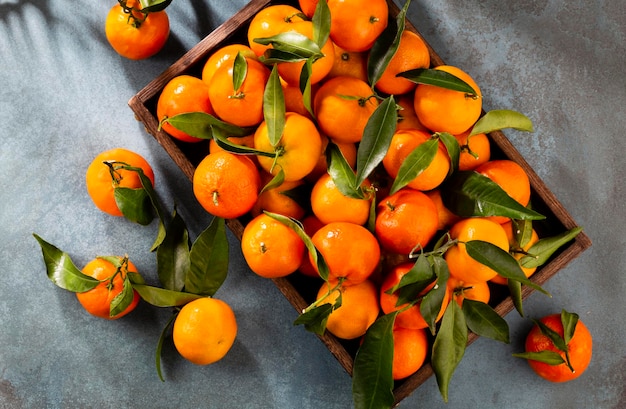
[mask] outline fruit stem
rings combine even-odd
[[[124,13],[128,14],[127,24],[131,25],[135,28],[139,28],[143,22],[147,19],[149,13],[141,10],[132,6],[128,6],[127,0],[118,0],[118,1],[124,12]],[[138,17],[137,14],[141,14],[141,17]]]

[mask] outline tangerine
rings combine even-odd
[[[393,339],[393,348],[392,377],[395,381],[406,378],[419,370],[424,363],[429,351],[429,344],[426,331],[423,329],[412,329],[396,326],[392,329]]]
[[[388,3],[384,0],[330,0],[327,2],[331,17],[330,37],[333,41],[345,50],[356,52],[361,52],[369,50],[377,39],[387,26],[389,15]]]
[[[343,194],[335,183],[330,174],[324,173],[314,185],[312,189],[310,198],[311,208],[313,212],[322,223],[326,224],[339,221],[354,223],[360,225],[364,225],[369,218],[371,203],[373,196],[366,193],[367,196],[363,198],[356,198],[347,196]],[[366,179],[362,186],[365,190],[370,185]]]

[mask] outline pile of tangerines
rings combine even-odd
[[[462,356],[469,331],[508,343],[507,323],[488,305],[493,287],[509,288],[521,313],[521,284],[542,290],[527,278],[563,244],[573,238],[579,230],[554,237],[539,237],[531,221],[544,218],[531,208],[531,185],[525,169],[513,160],[492,157],[488,131],[520,125],[519,115],[500,113],[498,125],[489,124],[489,113],[482,116],[482,94],[476,82],[465,72],[455,66],[431,66],[430,51],[421,37],[404,26],[407,4],[394,20],[385,0],[300,0],[298,5],[271,4],[254,15],[247,28],[247,41],[220,46],[210,53],[199,76],[184,74],[173,78],[161,91],[155,112],[163,130],[191,149],[198,142],[209,140],[206,156],[196,165],[192,189],[199,203],[218,220],[238,218],[245,222],[240,249],[252,272],[270,279],[296,274],[309,276],[317,296],[296,322],[321,335],[326,331],[341,339],[361,342],[354,363],[354,383],[363,382],[362,368],[372,368],[366,360],[376,348],[387,352],[379,361],[381,377],[374,383],[392,390],[394,382],[412,376],[430,357],[444,400],[451,375]],[[180,308],[173,329],[174,342],[182,355],[194,363],[207,364],[223,357],[234,341],[237,322],[226,303],[180,288],[181,293],[195,296],[171,304]],[[570,380],[584,372],[591,355],[591,336],[575,314],[564,312],[544,325],[540,321],[523,357],[543,367],[539,374],[553,381]],[[87,172],[87,188],[96,205],[106,213],[129,216],[134,198],[120,198],[120,187],[144,190],[145,202],[155,178],[149,165],[138,155],[118,148],[96,157]],[[86,266],[83,273],[100,281],[99,316],[115,319],[133,309],[146,284],[129,273],[137,271],[126,258],[98,260],[99,267]],[[114,317],[110,305],[127,276],[133,291]],[[377,399],[366,381],[360,400]],[[57,249],[38,238],[49,258]]]

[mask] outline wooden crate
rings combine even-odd
[[[191,144],[186,144],[178,141],[159,129],[156,114],[156,106],[159,94],[165,85],[174,77],[183,74],[188,74],[200,77],[203,65],[211,53],[224,45],[237,42],[246,43],[246,34],[247,26],[253,16],[261,9],[272,4],[288,4],[297,6],[297,1],[291,0],[276,1],[268,0],[252,0],[232,17],[212,32],[130,99],[129,104],[137,119],[143,123],[147,132],[154,137],[191,181],[196,166],[208,151],[208,141]],[[529,176],[532,189],[532,202],[535,210],[546,216],[546,220],[536,224],[540,235],[557,234],[577,226],[574,220],[502,132],[494,132],[489,135],[492,145],[492,156],[506,158],[516,161],[525,169]],[[549,262],[540,267],[532,277],[532,281],[540,285],[544,283],[591,245],[591,241],[584,233],[580,233],[576,238],[554,255]],[[274,283],[299,313],[312,302],[314,295],[311,290],[310,279],[300,274],[294,274],[284,278],[273,279]],[[357,346],[355,342],[346,342],[327,333],[319,337],[344,368],[348,374],[352,375],[353,359]],[[396,404],[409,395],[433,374],[432,366],[427,362],[418,372],[404,380],[397,382],[394,391]],[[514,308],[511,298],[503,290],[492,294],[492,303],[495,310],[503,317]],[[225,221],[229,228],[237,238],[241,239],[244,225],[242,220],[234,219]],[[429,45],[432,67],[445,63]],[[398,15],[399,9],[392,1],[388,0],[391,16]],[[533,290],[523,285],[524,300]],[[406,28],[419,34],[417,29],[407,20]],[[475,334],[469,333],[469,344],[477,338]]]

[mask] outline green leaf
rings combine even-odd
[[[304,106],[313,119],[315,116],[314,110],[312,104],[313,97],[312,96],[312,88],[310,79],[312,74],[312,59],[307,59],[302,69],[299,86],[302,93],[303,101]]]
[[[284,182],[284,172],[282,170],[275,174],[270,181],[262,188],[260,193],[280,187]]]
[[[417,295],[430,285],[437,277],[436,273],[427,258],[424,254],[420,254],[411,268],[407,273],[403,275],[399,282],[393,287],[386,291],[386,293],[391,294],[398,292],[398,299],[396,306],[405,305],[403,304],[415,302]]]
[[[210,114],[202,112],[191,112],[187,113],[181,113],[164,120],[177,129],[191,136],[202,139],[213,139],[213,129],[219,129],[229,136],[246,136],[254,133],[254,128],[244,127],[239,127],[222,121]]]
[[[518,312],[521,317],[525,316],[524,315],[523,307],[522,290],[520,281],[511,280],[507,280],[507,284],[513,304],[515,308]]]
[[[59,287],[72,292],[84,292],[95,288],[100,282],[93,278],[82,273],[74,264],[68,254],[62,251],[55,246],[47,242],[36,234],[32,234],[38,242],[42,251],[44,263],[45,263],[48,277],[53,283]]]
[[[435,86],[455,91],[463,92],[470,95],[477,95],[476,91],[467,83],[454,75],[441,70],[431,69],[415,69],[399,73],[397,76],[403,77],[415,83]]]
[[[440,132],[436,134],[442,142],[446,148],[451,163],[450,170],[448,175],[452,175],[458,168],[461,150],[458,140],[451,134],[446,132]]]
[[[292,63],[306,61],[310,59],[292,52],[284,51],[279,49],[269,48],[264,53],[260,58],[263,63],[267,65],[272,65],[282,63]]]
[[[164,342],[168,335],[170,327],[172,326],[176,318],[178,313],[174,313],[170,318],[161,332],[157,345],[155,353],[155,362],[157,374],[162,382],[164,382],[164,378],[162,374],[161,366],[161,362],[162,350]]]
[[[538,285],[531,281],[527,278],[519,265],[517,260],[508,252],[489,242],[478,240],[472,240],[465,243],[467,253],[473,259],[495,271],[503,277],[512,280],[518,281],[522,284],[526,285],[547,295],[550,296],[548,292]]]
[[[139,0],[141,7],[142,12],[151,13],[165,10],[170,4],[171,4],[172,0]]]
[[[571,313],[563,309],[561,313],[561,321],[564,330],[564,334],[563,338],[566,345],[568,345],[574,335],[576,327],[578,323],[579,319],[579,315],[575,313]]]
[[[524,115],[518,112],[510,110],[493,110],[488,112],[476,122],[471,131],[470,136],[483,133],[489,133],[493,131],[500,130],[507,128],[511,128],[522,131],[529,132],[533,132],[533,125],[531,120]]]
[[[326,151],[328,166],[328,172],[340,192],[345,196],[360,199],[364,197],[364,193],[356,181],[356,175],[354,171],[350,166],[338,146],[331,141],[329,141]]]
[[[433,344],[431,361],[432,365],[440,392],[445,402],[448,402],[449,383],[456,368],[462,359],[465,351],[468,339],[467,326],[462,311],[456,302],[451,302],[446,309],[442,319],[441,325]]]
[[[109,316],[113,317],[123,312],[132,302],[134,298],[134,291],[131,283],[129,277],[125,274],[123,282],[123,287],[122,291],[113,298],[110,305],[110,311]]]
[[[392,376],[393,350],[393,327],[397,312],[380,316],[370,327],[369,327],[357,352],[354,359],[352,387],[353,399],[355,409],[376,408],[392,408],[395,400],[393,392],[394,382]]]
[[[264,213],[284,224],[292,229],[303,241],[307,249],[313,260],[313,264],[316,266],[320,276],[325,281],[327,281],[329,274],[328,267],[322,255],[314,245],[310,238],[306,233],[298,220],[282,215],[265,211]]]
[[[532,237],[533,228],[531,220],[512,220],[512,224],[514,240],[516,244],[519,249],[526,247]]]
[[[273,48],[266,50],[271,52],[276,51],[287,53],[297,56],[302,60],[312,57],[322,57],[321,48],[315,42],[304,35],[295,31],[286,31],[270,37],[254,39],[254,42],[264,45],[272,45]]]
[[[277,146],[282,136],[285,125],[285,101],[283,91],[278,73],[277,66],[274,65],[264,91],[264,97],[263,108],[264,118],[268,131],[268,136],[270,143],[273,147]]]
[[[190,293],[171,290],[143,284],[133,284],[133,288],[137,291],[142,299],[152,305],[158,307],[176,307],[184,305],[193,300],[204,297],[199,295]]]
[[[307,331],[314,333],[318,335],[323,335],[325,331],[328,318],[334,308],[329,302],[310,309],[301,314],[294,322],[294,325],[303,325]]]
[[[455,214],[464,217],[481,216],[502,216],[514,219],[545,220],[545,216],[523,206],[511,197],[498,185],[487,177],[474,171],[460,171],[450,177],[442,186],[442,199],[446,207]]]
[[[321,50],[328,40],[330,34],[331,14],[326,0],[318,1],[312,18],[313,28],[313,40]]]
[[[426,169],[432,162],[438,150],[438,146],[439,142],[437,138],[432,138],[416,147],[405,159],[400,166],[398,173],[393,182],[390,192],[391,195],[404,187]]]
[[[437,319],[442,308],[447,291],[447,282],[449,278],[449,272],[447,264],[442,256],[433,256],[432,259],[434,272],[437,276],[437,280],[434,287],[424,296],[420,304],[420,311],[430,330],[433,335],[436,333],[436,327]]]
[[[141,225],[146,225],[150,224],[154,217],[153,208],[149,197],[144,188],[136,188],[116,187],[114,190],[114,196],[116,204],[126,219]]]
[[[235,154],[248,155],[257,155],[269,157],[273,158],[277,155],[275,153],[262,151],[242,145],[237,144],[232,142],[224,135],[223,131],[217,128],[213,128],[213,137],[217,145],[223,149],[227,151]]]
[[[197,237],[192,246],[190,253],[190,267],[185,279],[185,291],[200,295],[209,296],[213,296],[221,286],[227,277],[229,256],[229,245],[226,232],[225,222],[224,218],[214,217],[209,226]]]
[[[167,229],[166,235],[163,241],[157,250],[157,273],[160,281],[164,288],[171,290],[178,291],[182,290],[185,284],[185,277],[190,266],[189,243],[189,235],[184,221],[176,211],[174,211],[173,219]]]
[[[509,329],[507,322],[490,306],[486,303],[469,299],[463,299],[462,309],[468,328],[479,336],[493,339],[507,344],[510,342]]]
[[[232,81],[233,79],[233,88],[235,92],[239,91],[243,84],[247,76],[248,64],[246,59],[241,52],[238,52],[234,59],[233,68]]]
[[[390,96],[380,103],[368,120],[357,152],[357,169],[355,186],[360,186],[366,179],[382,161],[388,150],[397,125],[397,112],[394,97]]]
[[[542,322],[543,321],[533,319],[533,321],[539,328],[542,334],[549,338],[557,349],[564,352],[568,352],[567,344],[562,336],[557,332],[553,330]]]
[[[542,265],[560,248],[567,243],[572,240],[583,230],[582,227],[576,227],[553,237],[546,237],[539,240],[532,246],[528,249],[528,254],[522,257],[519,261],[520,265],[526,268],[538,267]]]
[[[565,361],[560,354],[556,352],[547,350],[536,352],[531,352],[519,353],[511,354],[515,357],[536,361],[548,364],[553,366],[558,365],[565,363]]]
[[[404,5],[397,15],[395,20],[389,20],[386,28],[376,40],[373,45],[369,54],[367,67],[368,81],[373,88],[377,83],[393,57],[396,53],[400,43],[400,40],[405,28],[405,18],[411,0],[408,0]]]

